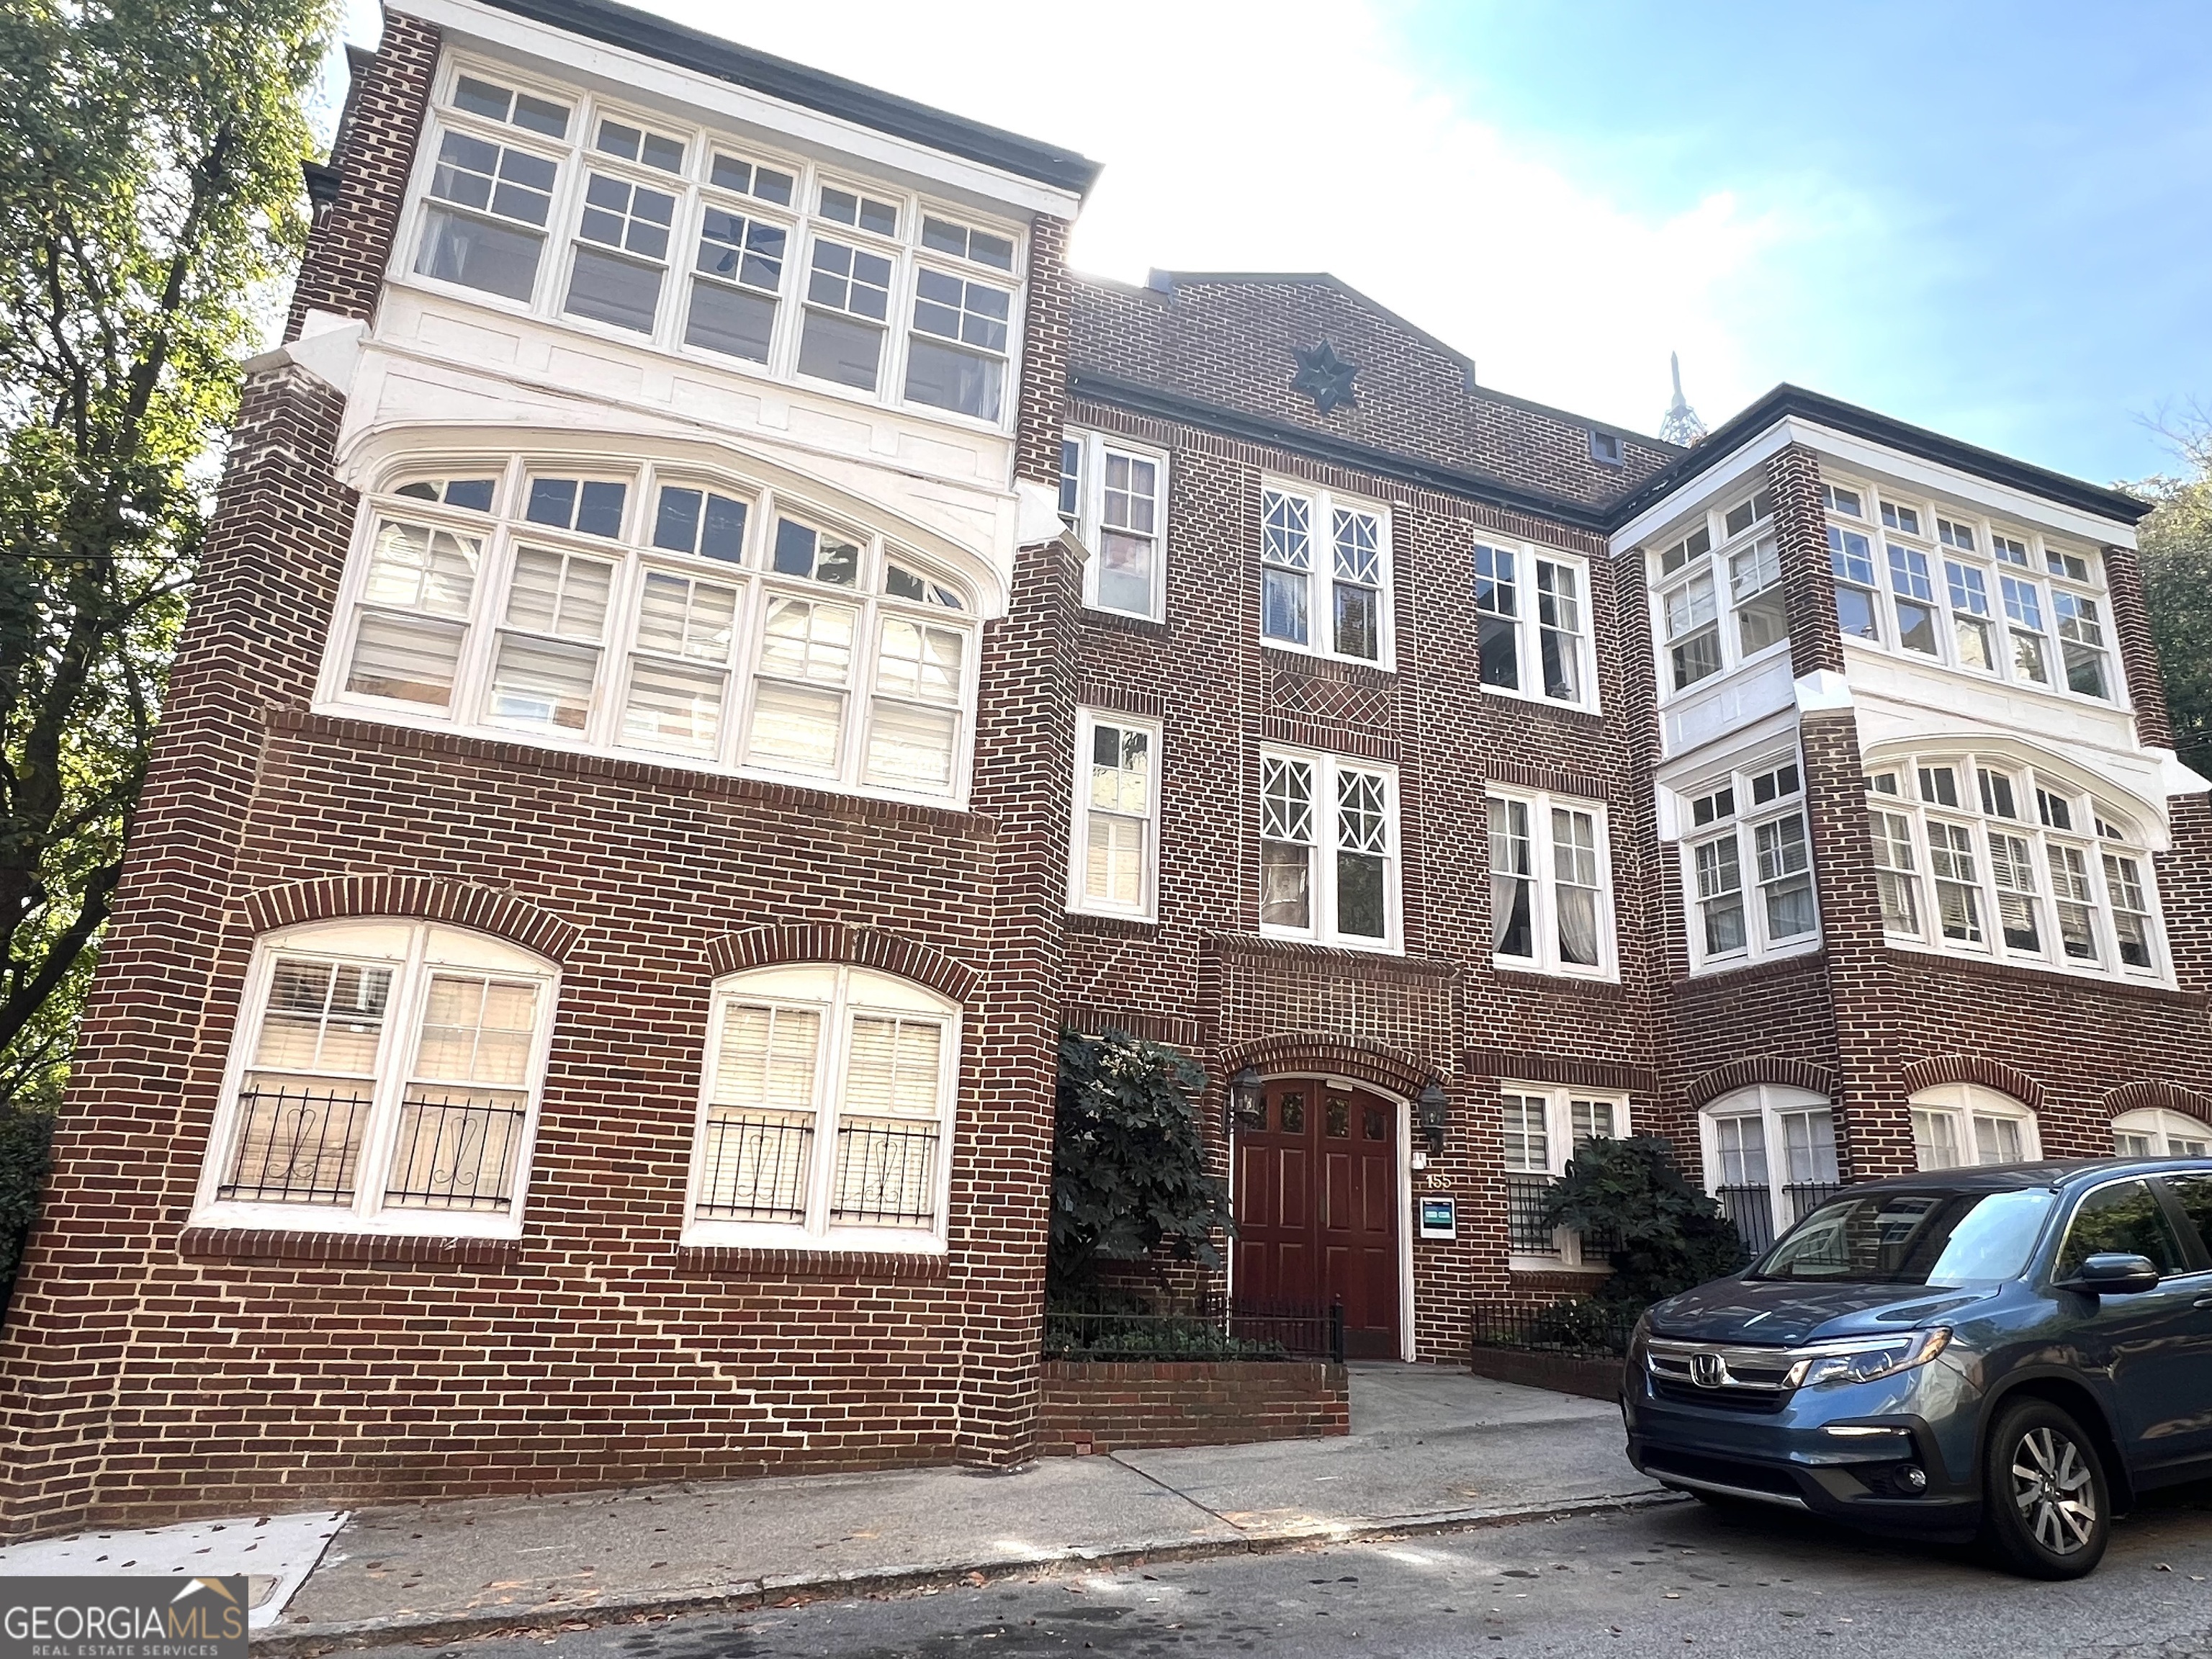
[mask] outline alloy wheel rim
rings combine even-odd
[[[2022,1520],[2038,1543],[2055,1556],[2070,1556],[2088,1546],[2097,1523],[2096,1497],[2089,1464],[2075,1440],[2049,1425],[2030,1430],[2016,1444],[2011,1462],[2014,1498]]]

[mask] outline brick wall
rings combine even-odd
[[[1143,1447],[1217,1445],[1348,1434],[1350,1427],[1348,1380],[1343,1366],[1317,1362],[1255,1363],[1218,1362],[1113,1363],[1054,1361],[1043,1364],[1036,1449],[1043,1455],[1091,1455]]]

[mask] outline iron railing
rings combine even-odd
[[[1724,1186],[1715,1189],[1714,1195],[1724,1215],[1734,1224],[1747,1253],[1755,1257],[1764,1253],[1791,1224],[1844,1189],[1840,1183],[1791,1183],[1782,1188],[1784,1213],[1778,1217],[1770,1188],[1764,1185]]]
[[[1553,1226],[1544,1218],[1555,1182],[1550,1176],[1509,1175],[1506,1178],[1509,1242],[1512,1253],[1522,1255],[1555,1255],[1559,1253]]]
[[[408,1207],[502,1211],[508,1209],[526,1114],[525,1107],[461,1096],[434,1096],[412,1090],[402,1106],[398,1136],[385,1196],[389,1204]]]
[[[1238,1300],[1226,1305],[1212,1301],[1177,1311],[1048,1308],[1044,1317],[1041,1351],[1045,1359],[1121,1361],[1231,1360],[1255,1362],[1304,1358],[1344,1362],[1343,1306]]]
[[[714,1219],[789,1221],[804,1219],[814,1123],[813,1114],[764,1113],[715,1109],[706,1123],[697,1214]]]
[[[1471,1316],[1470,1341],[1475,1348],[1501,1348],[1544,1352],[1574,1358],[1611,1358],[1626,1355],[1636,1315],[1585,1301],[1568,1300],[1538,1308],[1477,1304]]]
[[[341,1089],[248,1089],[241,1092],[238,1103],[237,1129],[228,1170],[216,1193],[220,1200],[237,1201],[348,1204],[353,1202],[362,1136],[371,1105],[368,1094]]]
[[[940,1129],[935,1122],[872,1119],[844,1119],[837,1125],[837,1169],[830,1218],[836,1222],[892,1225],[931,1225],[936,1219],[936,1163]]]

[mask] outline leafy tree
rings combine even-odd
[[[2166,432],[2187,469],[2186,475],[2154,477],[2130,487],[2157,505],[2138,528],[2146,605],[2160,655],[2179,757],[2201,772],[2212,772],[2212,417],[2199,412]]]
[[[216,450],[235,414],[241,359],[259,332],[258,306],[302,241],[307,226],[301,168],[312,142],[304,107],[331,23],[328,0],[8,0],[0,9],[0,1103],[48,1100],[59,1086],[96,940],[107,916],[210,502]]]
[[[1164,1250],[1171,1257],[1218,1267],[1222,1261],[1212,1236],[1231,1230],[1225,1183],[1206,1173],[1194,1105],[1206,1084],[1202,1068],[1173,1048],[1112,1030],[1098,1039],[1063,1031],[1060,1045],[1048,1291],[1052,1300],[1063,1301],[1094,1291],[1100,1262],[1144,1261]]]
[[[1691,1185],[1676,1166],[1671,1145],[1662,1139],[1637,1137],[1583,1141],[1551,1194],[1543,1222],[1550,1227],[1571,1229],[1607,1245],[1613,1273],[1594,1299],[1632,1314],[1659,1299],[1736,1271],[1746,1257],[1738,1233],[1709,1195]]]
[[[4,1322],[16,1266],[37,1209],[46,1164],[53,1116],[49,1111],[0,1105],[0,1322]]]

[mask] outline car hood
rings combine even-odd
[[[1993,1295],[1992,1288],[1942,1288],[1872,1284],[1804,1285],[1732,1279],[1717,1281],[1662,1301],[1649,1310],[1650,1329],[1653,1335],[1684,1340],[1765,1346],[1909,1329]]]

